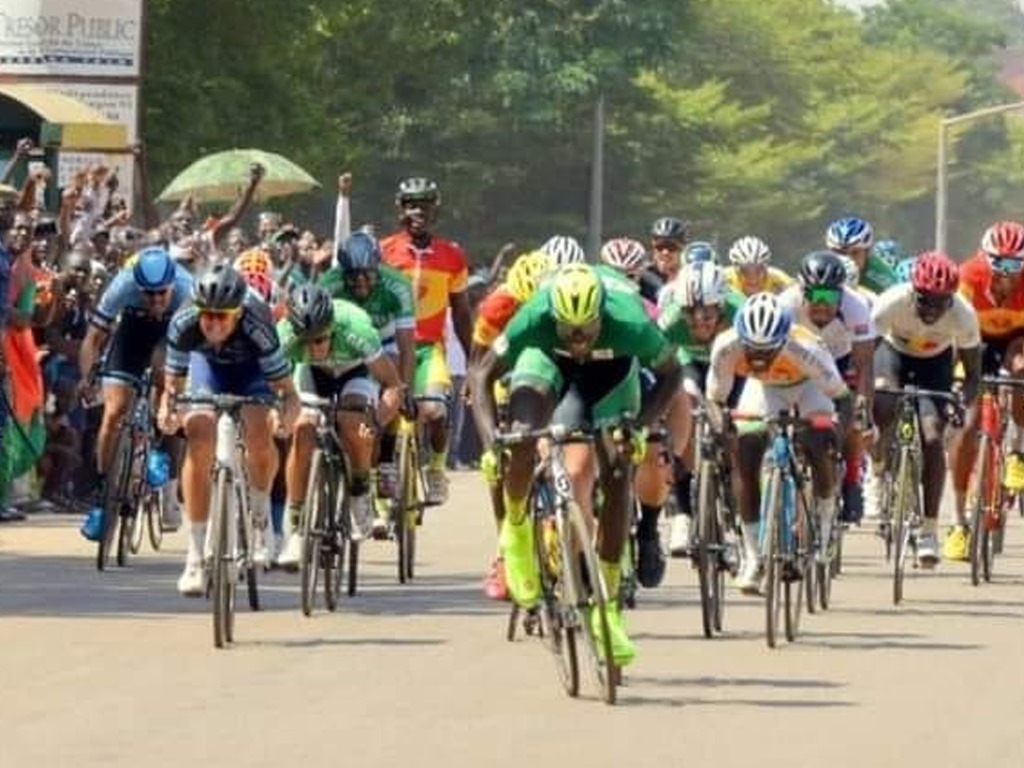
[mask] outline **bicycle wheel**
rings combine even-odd
[[[337,609],[345,567],[348,543],[351,537],[351,520],[348,512],[346,491],[344,479],[340,474],[332,472],[329,479],[330,503],[324,508],[333,511],[328,522],[321,557],[323,565],[325,602],[329,610],[333,612]]]
[[[972,585],[978,586],[982,579],[988,581],[991,573],[991,539],[987,522],[988,506],[992,501],[991,485],[994,466],[994,448],[988,434],[981,432],[978,453],[973,476],[973,482],[968,497],[971,503],[971,508],[969,520],[971,533],[970,542],[970,575]],[[988,578],[983,574],[988,569]]]
[[[414,576],[416,545],[416,531],[419,515],[419,477],[418,454],[415,436],[408,433],[402,443],[402,454],[400,466],[400,494],[399,513],[401,521],[399,544],[399,554],[400,582],[405,583],[412,580]]]
[[[150,502],[146,508],[146,527],[150,544],[154,552],[159,551],[162,544],[163,536],[162,522],[164,517],[164,495],[162,489],[157,489],[150,492]]]
[[[580,681],[576,634],[579,628],[565,618],[574,614],[575,608],[570,602],[570,592],[565,583],[565,575],[571,572],[568,563],[572,550],[563,546],[568,534],[559,530],[558,519],[549,505],[552,495],[549,488],[538,485],[531,491],[530,508],[534,521],[534,548],[540,577],[541,597],[539,616],[544,644],[553,657],[561,684],[569,697],[578,697]]]
[[[235,485],[235,500],[234,515],[236,522],[236,539],[237,545],[233,548],[235,553],[234,564],[234,571],[237,575],[236,579],[244,577],[246,584],[248,602],[251,610],[257,611],[261,609],[258,587],[258,572],[260,568],[256,566],[253,560],[254,532],[253,518],[244,489],[248,484],[243,474],[244,485]],[[268,534],[271,530],[269,522],[267,528]]]
[[[909,546],[910,533],[907,519],[913,500],[913,482],[912,459],[908,448],[902,447],[900,452],[895,474],[895,480],[893,492],[894,505],[891,527],[891,534],[893,550],[893,601],[897,606],[902,600],[906,557]]]
[[[772,469],[767,483],[763,486],[761,512],[762,537],[762,554],[766,571],[765,575],[766,639],[768,647],[776,648],[782,600],[781,555],[783,549],[781,545],[782,532],[779,518],[781,511],[781,476],[778,469]]]
[[[798,498],[798,489],[791,477],[786,483],[783,501],[788,514],[782,519],[793,521],[792,529],[783,541],[788,543],[788,561],[791,572],[784,581],[785,625],[786,638],[790,642],[794,642],[799,632],[805,590],[803,582],[813,580],[811,565],[813,554],[813,546],[810,534],[809,518],[811,514],[816,514],[816,510],[800,509],[803,504]],[[808,598],[808,605],[813,601],[813,593]],[[795,570],[799,574],[799,578],[791,571]]]
[[[352,597],[356,594],[358,582],[358,569],[360,542],[349,539],[347,542],[348,552],[347,585],[347,596]]]
[[[302,555],[299,566],[300,584],[300,604],[302,612],[307,617],[311,615],[315,605],[317,584],[321,565],[321,553],[325,527],[325,497],[329,492],[328,483],[322,478],[323,468],[323,456],[320,449],[315,449],[311,459],[307,489],[302,516],[301,533],[303,542]]]
[[[581,509],[573,500],[566,505],[566,520],[569,536],[562,539],[562,546],[570,552],[574,551],[571,542],[575,542],[578,558],[568,557],[567,561],[578,560],[577,566],[573,569],[574,587],[577,597],[577,608],[582,618],[581,627],[594,675],[602,692],[602,698],[608,704],[615,704],[617,696],[618,672],[613,656],[607,610],[609,601],[607,586],[600,569],[597,555]],[[597,612],[600,638],[595,634],[591,617],[593,611]]]
[[[710,462],[702,462],[698,479],[697,536],[696,540],[698,576],[701,604],[701,614],[703,633],[706,638],[713,638],[718,610],[717,603],[719,596],[717,587],[719,570],[717,552],[720,543],[717,533],[714,485],[712,476],[713,468]]]
[[[230,505],[232,501],[231,480],[229,471],[223,467],[216,471],[211,517],[213,545],[211,566],[212,572],[211,596],[213,604],[214,647],[222,648],[233,639],[234,588],[231,571],[234,564],[234,557],[230,548]]]
[[[127,485],[127,472],[130,468],[131,437],[129,427],[125,424],[119,431],[115,448],[113,463],[107,475],[107,482],[102,501],[104,526],[102,535],[98,543],[96,564],[99,571],[105,570],[108,563],[110,551],[114,543],[114,538],[120,525],[120,500],[124,498]]]
[[[129,545],[129,550],[132,555],[136,555],[140,552],[143,543],[146,537],[146,530],[148,510],[152,502],[152,492],[147,489],[145,493],[141,494],[137,503],[135,512],[132,517],[131,534]]]

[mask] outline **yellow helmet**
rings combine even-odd
[[[544,276],[550,269],[550,259],[546,254],[540,251],[534,251],[522,255],[513,263],[506,276],[505,285],[510,294],[518,301],[522,303],[530,299],[536,291]]]
[[[604,294],[602,283],[600,278],[593,268],[585,264],[573,264],[562,267],[554,276],[551,288],[551,305],[556,320],[567,325],[577,327],[585,325],[599,318]]]

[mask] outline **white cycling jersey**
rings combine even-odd
[[[829,350],[835,360],[839,360],[849,355],[853,344],[868,341],[873,341],[877,336],[868,303],[856,292],[844,286],[837,314],[834,319],[822,328],[811,322],[808,305],[804,297],[802,286],[794,285],[784,291],[779,298],[780,302],[791,310],[795,321],[817,335]]]
[[[908,282],[891,287],[879,295],[874,305],[872,316],[877,332],[902,354],[922,358],[933,357],[954,346],[958,349],[970,349],[978,347],[981,342],[978,318],[971,304],[959,293],[954,294],[952,306],[933,324],[925,324],[917,314],[913,287]]]

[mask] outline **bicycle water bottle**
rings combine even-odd
[[[148,455],[147,459],[146,480],[148,485],[153,488],[159,488],[166,484],[170,478],[170,461],[169,457],[165,452],[157,450],[151,450]]]

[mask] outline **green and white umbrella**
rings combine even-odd
[[[233,202],[248,184],[251,164],[259,163],[265,167],[265,174],[257,190],[257,198],[262,200],[299,194],[321,186],[307,171],[281,155],[256,149],[237,149],[219,152],[202,158],[193,163],[177,175],[158,197],[158,201],[179,201],[194,193],[201,202]]]

